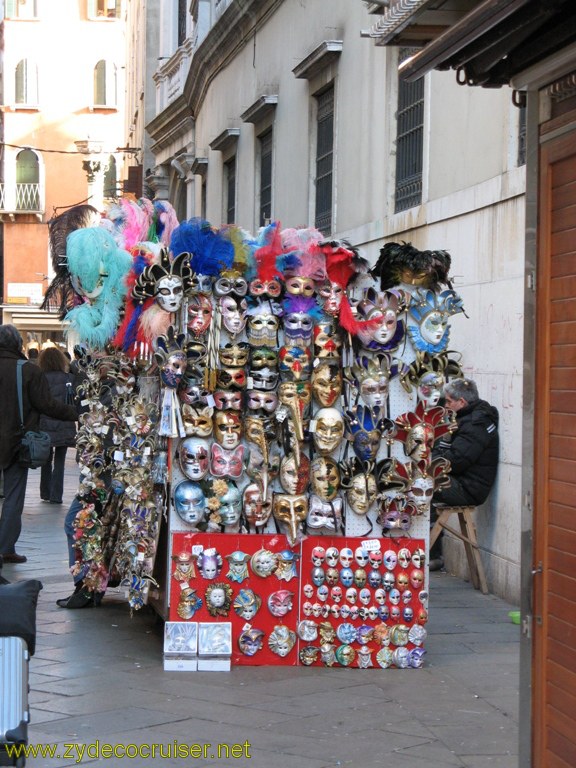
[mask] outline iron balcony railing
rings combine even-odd
[[[20,183],[12,184],[0,183],[0,213],[28,212],[33,213],[44,213],[44,191],[40,183]]]

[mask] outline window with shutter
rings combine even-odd
[[[332,227],[332,203],[333,169],[334,123],[334,88],[332,87],[317,96],[317,128],[316,151],[316,188],[315,211],[315,227],[325,235],[330,234]]]

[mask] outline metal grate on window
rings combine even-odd
[[[185,42],[186,38],[186,30],[187,12],[188,0],[178,0],[178,46],[180,47]]]
[[[259,220],[259,226],[264,226],[271,221],[272,187],[272,130],[269,130],[260,137],[260,205]]]
[[[317,97],[317,135],[316,158],[316,188],[315,211],[315,227],[325,235],[330,234],[332,227],[332,200],[333,166],[334,128],[334,87],[325,91]]]
[[[231,224],[235,222],[235,205],[236,183],[236,158],[235,156],[225,163],[226,179],[226,223]]]
[[[517,165],[521,166],[526,164],[526,106],[519,107],[519,119],[518,142],[518,150]]]
[[[422,199],[423,139],[424,105],[424,78],[420,78],[414,82],[408,82],[400,77],[398,86],[397,136],[395,207],[395,212],[402,211],[420,204]],[[413,49],[402,48],[400,52],[399,62],[413,54]]]

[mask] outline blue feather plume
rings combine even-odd
[[[186,252],[191,254],[191,265],[194,273],[214,276],[219,276],[221,272],[232,267],[234,259],[234,248],[232,243],[213,230],[208,222],[199,218],[193,218],[180,224],[174,231],[171,239],[170,248],[174,257]]]

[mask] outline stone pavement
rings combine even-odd
[[[164,767],[310,768],[518,768],[519,626],[512,624],[507,615],[512,606],[491,595],[483,596],[467,583],[445,573],[431,573],[429,630],[425,667],[419,670],[268,667],[238,667],[229,672],[164,672],[162,665],[162,624],[148,607],[131,616],[121,594],[109,591],[100,607],[69,611],[56,607],[55,600],[71,592],[62,522],[76,485],[76,466],[69,458],[63,507],[39,502],[39,470],[30,472],[19,551],[30,558],[26,565],[5,565],[3,574],[11,581],[35,577],[44,583],[39,602],[37,651],[31,662],[31,715],[30,744],[58,744],[62,755],[65,743],[158,744],[246,744],[250,757],[218,756],[214,746],[206,747],[204,758],[98,758],[71,752],[68,758],[28,757],[27,766],[45,768],[102,764],[137,768]]]

